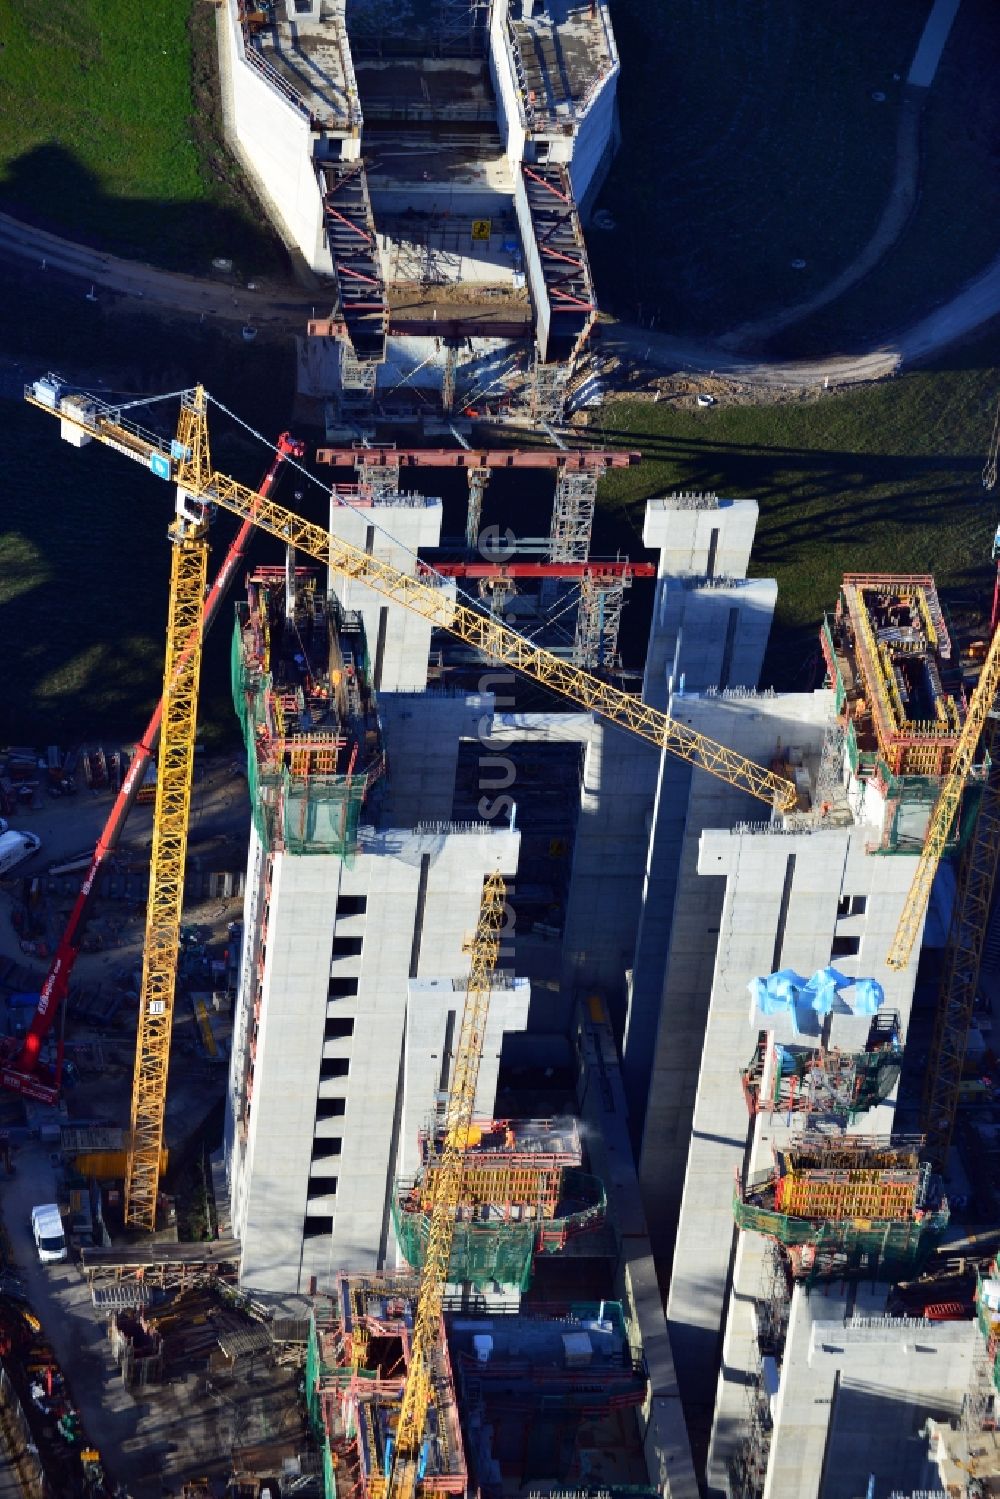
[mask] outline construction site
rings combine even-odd
[[[162,702],[128,750],[7,751],[4,902],[19,919],[15,964],[1,973],[5,1261],[0,1285],[0,1399],[8,1454],[24,1493],[236,1495],[621,1494],[777,1499],[1000,1491],[994,1428],[1000,1296],[992,998],[1000,946],[993,891],[1000,847],[991,718],[1000,674],[1000,611],[956,629],[930,575],[847,574],[817,628],[822,684],[798,693],[758,688],[778,590],[751,572],[757,502],[697,491],[647,501],[640,559],[593,554],[599,479],[642,458],[621,448],[346,445],[262,437],[258,488],[214,468],[211,437],[232,415],[199,386],[122,408],[49,374],[24,389],[33,414],[76,448],[105,447],[165,504],[171,567]],[[238,759],[206,767],[196,749],[203,640],[217,617],[231,633],[229,660]],[[544,520],[518,536],[501,507],[499,471],[552,481]],[[650,622],[644,661],[622,661],[622,617],[633,606]],[[106,961],[119,972],[109,1002],[89,996]],[[108,919],[117,890],[131,906],[134,934]],[[276,497],[294,473],[295,509]]]
[[[616,149],[618,54],[605,0],[350,0],[225,0],[219,18],[219,47],[227,139],[289,251],[333,301],[327,316],[314,316],[299,341],[298,387],[331,437],[373,436],[379,420],[410,425],[425,433],[480,422],[559,422],[576,401],[588,399],[582,356],[598,311],[581,223]]]

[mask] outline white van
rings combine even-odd
[[[0,878],[40,849],[42,845],[41,838],[31,832],[7,831],[0,834]]]
[[[66,1261],[68,1252],[61,1216],[57,1205],[52,1203],[37,1206],[32,1209],[31,1220],[32,1230],[39,1258],[44,1263]]]

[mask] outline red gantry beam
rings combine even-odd
[[[561,469],[570,472],[584,472],[636,466],[641,462],[642,454],[636,451],[572,450],[540,449],[536,450],[400,449],[389,447],[351,448],[319,448],[316,452],[316,462],[338,466],[404,467],[423,468],[490,468]]]
[[[436,562],[427,566],[442,576],[472,578],[510,577],[515,578],[555,578],[576,579],[584,577],[630,579],[636,577],[656,577],[656,566],[650,563],[633,563],[626,561],[603,562],[590,560],[586,561],[550,563],[507,563],[493,564],[481,562]]]

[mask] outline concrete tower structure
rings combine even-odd
[[[429,626],[401,623],[362,590],[350,610],[307,571],[289,567],[258,570],[250,579],[234,648],[234,691],[247,742],[254,823],[248,866],[242,959],[231,1063],[226,1148],[233,1231],[242,1242],[242,1280],[255,1289],[288,1292],[323,1284],[336,1269],[376,1269],[396,1263],[389,1216],[393,1183],[448,1080],[469,962],[462,946],[475,927],[484,877],[492,870],[516,871],[519,839],[512,826],[451,820],[458,741],[474,734],[490,698],[418,691],[426,682]],[[354,541],[406,555],[384,535],[390,530],[415,545],[437,540],[441,504],[394,497],[386,506],[357,511],[334,504],[333,521]],[[485,1116],[493,1112],[502,1035],[526,1026],[531,987],[503,973],[492,1001],[476,1105]],[[372,677],[405,689],[376,701]],[[368,512],[387,521],[384,532],[365,518]],[[366,623],[376,641],[374,668]]]

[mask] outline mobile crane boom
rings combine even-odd
[[[197,500],[222,507],[319,560],[332,570],[353,578],[454,635],[500,665],[506,665],[570,701],[784,812],[793,810],[797,799],[793,783],[675,720],[637,698],[538,647],[495,618],[457,601],[450,590],[427,578],[406,575],[388,563],[329,534],[327,529],[310,522],[211,467],[202,389],[183,393],[183,411],[200,402],[202,415],[191,429],[192,441],[176,440],[170,445],[122,418],[120,411],[88,395],[63,394],[56,376],[26,388],[25,399],[59,419],[73,441],[97,440],[142,463],[160,477],[174,481]]]
[[[22,1043],[0,1047],[0,1086],[48,1104],[57,1102],[61,1085],[62,1051],[60,1046],[51,1076],[39,1067],[41,1049],[54,1024],[67,991],[86,925],[93,907],[102,868],[117,845],[158,743],[163,706],[161,697],[138,743],[125,777],[104,826],[44,980],[33,1020]],[[230,546],[215,581],[204,599],[201,634],[209,630],[246,554],[253,527],[245,520]],[[283,432],[279,437],[274,460],[261,482],[260,493],[268,495],[287,456],[304,457],[304,444]]]

